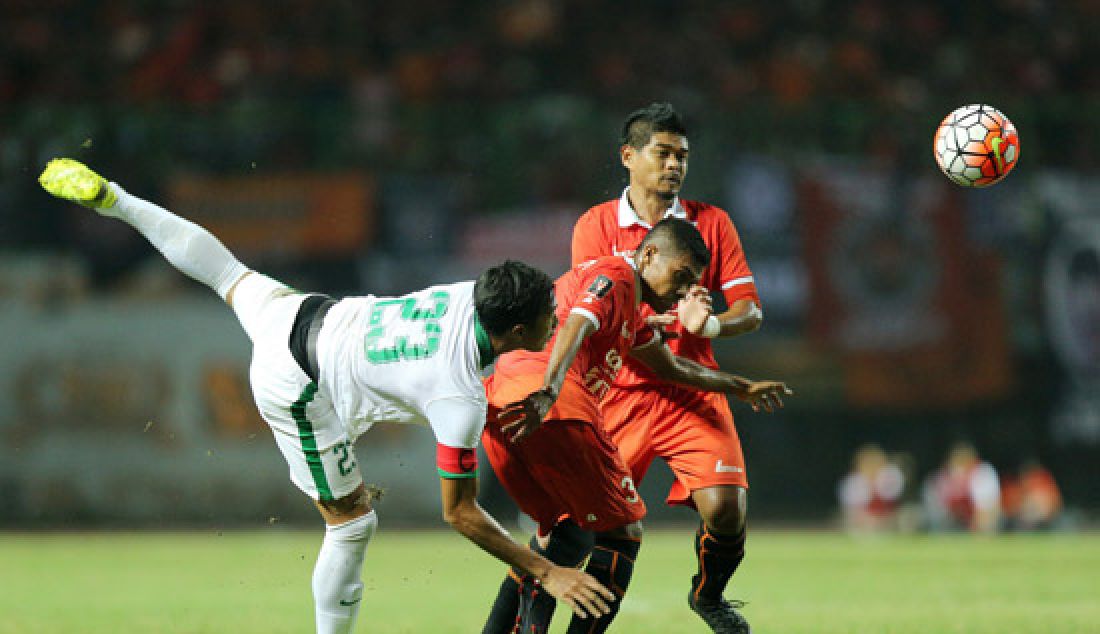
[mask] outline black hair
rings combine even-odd
[[[661,220],[647,233],[638,247],[638,251],[642,250],[645,246],[657,240],[664,240],[664,243],[679,253],[687,253],[691,256],[693,263],[701,268],[705,268],[710,262],[711,255],[698,229],[692,223],[679,218],[669,217]]]
[[[499,336],[506,333],[516,324],[532,325],[541,317],[552,310],[553,287],[554,281],[544,272],[519,261],[508,260],[481,273],[475,284],[474,293],[475,310],[483,328],[490,334]]]
[[[622,126],[620,141],[621,145],[628,145],[639,149],[644,147],[655,133],[668,132],[687,137],[687,130],[678,112],[668,102],[655,102],[644,108],[636,110],[629,115]]]

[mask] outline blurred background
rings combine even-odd
[[[798,391],[783,412],[767,417],[733,405],[751,476],[753,521],[878,530],[1022,530],[1087,526],[1100,512],[1100,83],[1100,58],[1087,38],[1100,31],[1100,4],[1086,0],[992,0],[982,3],[794,0],[750,3],[573,0],[353,2],[4,1],[0,5],[0,220],[0,525],[12,528],[244,526],[317,521],[295,487],[248,394],[248,339],[214,295],[173,270],[128,226],[50,199],[35,183],[42,166],[55,155],[77,157],[130,190],[209,227],[249,264],[298,288],[341,294],[398,294],[434,283],[467,279],[507,256],[522,258],[557,276],[567,268],[572,224],[588,207],[619,195],[626,181],[617,157],[618,126],[629,112],[652,101],[671,101],[687,118],[693,155],[683,195],[728,209],[738,229],[763,301],[765,324],[757,333],[717,344],[721,366],[749,376],[784,378]],[[932,133],[948,111],[975,101],[996,106],[1015,122],[1021,137],[1021,163],[1005,182],[985,191],[957,188],[939,173],[932,156]],[[366,478],[389,492],[381,504],[387,522],[440,525],[432,440],[426,429],[381,425],[360,439],[357,450]],[[654,469],[643,486],[654,524],[692,518],[661,503],[671,476]],[[516,511],[486,472],[483,502],[508,523]]]

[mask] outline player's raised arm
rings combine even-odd
[[[708,391],[729,393],[750,404],[754,411],[764,410],[770,412],[783,407],[782,396],[793,395],[793,391],[784,382],[768,380],[757,381],[710,368],[691,360],[673,354],[664,342],[632,350],[631,355],[646,365],[662,379],[702,389]]]
[[[782,396],[794,394],[784,383],[776,381],[755,381],[710,368],[694,361],[674,355],[666,344],[660,343],[633,349],[631,355],[641,361],[663,379],[710,391],[730,393],[751,404],[755,412],[762,408],[769,413],[783,406]],[[700,332],[711,317],[710,297],[702,288],[694,287],[680,304],[678,312],[683,327],[690,332]]]
[[[563,325],[559,328],[546,370],[543,387],[520,401],[510,404],[501,411],[499,418],[504,422],[502,429],[513,442],[518,442],[535,431],[541,424],[546,414],[556,401],[566,377],[569,368],[572,364],[583,341],[596,330],[596,326],[591,319],[583,314],[575,312],[570,314]]]
[[[581,618],[604,616],[611,610],[609,606],[616,598],[614,594],[590,575],[573,568],[558,566],[532,550],[515,542],[497,521],[477,503],[477,478],[452,478],[442,477],[441,482],[441,494],[444,519],[456,530],[490,554],[519,570],[532,574],[541,582],[543,588],[558,600],[567,604]]]

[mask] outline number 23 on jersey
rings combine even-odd
[[[365,352],[367,360],[374,364],[383,364],[406,360],[428,359],[439,349],[442,331],[439,321],[446,313],[450,300],[449,293],[442,291],[436,291],[426,298],[407,297],[379,301],[374,306],[370,314],[368,323],[369,327],[365,339]]]

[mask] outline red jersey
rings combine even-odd
[[[749,299],[760,305],[752,273],[747,264],[738,234],[728,214],[722,209],[702,202],[676,199],[664,217],[678,217],[692,222],[700,232],[711,255],[711,262],[703,272],[700,284],[713,292],[721,292],[729,306],[740,299]],[[651,227],[641,220],[631,206],[625,190],[621,197],[590,208],[577,222],[574,228],[572,248],[573,265],[604,256],[633,257],[635,250]],[[674,353],[712,368],[717,368],[710,340],[689,334],[678,323],[668,329],[681,335],[667,342]],[[628,358],[615,385],[625,387],[651,383],[663,383],[644,364]]]
[[[595,406],[611,386],[631,348],[644,346],[656,340],[656,332],[646,325],[640,313],[635,273],[632,265],[620,257],[603,257],[581,263],[555,281],[556,315],[562,325],[571,314],[579,314],[590,320],[596,328],[581,345],[569,370],[572,379],[581,381],[585,388],[583,393],[591,397],[591,404]],[[497,362],[497,370],[513,375],[544,373],[557,337],[557,332],[541,352],[519,350],[505,354]]]

